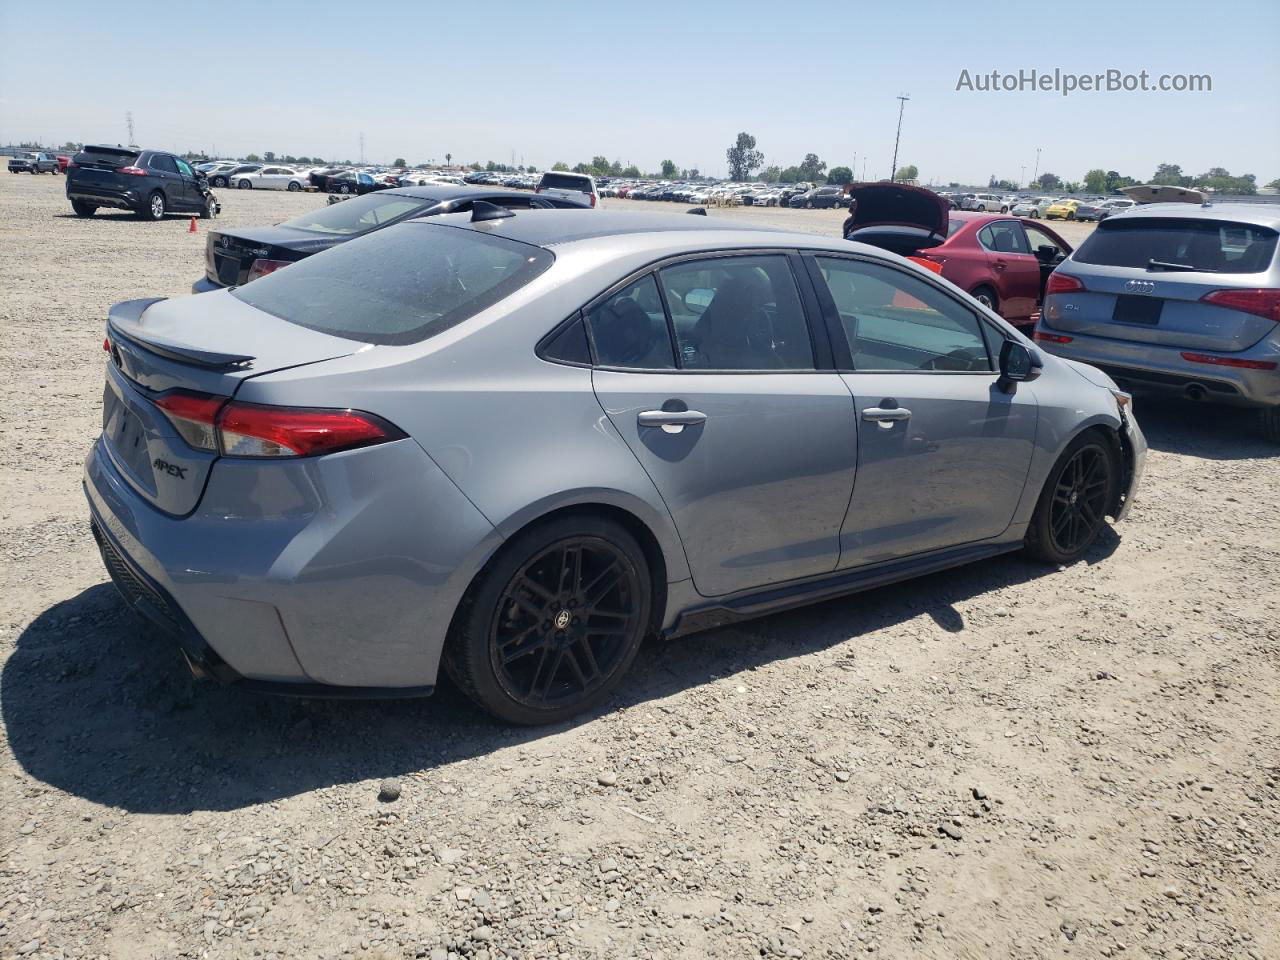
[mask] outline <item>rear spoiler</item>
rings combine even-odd
[[[203,350],[141,332],[138,328],[140,318],[150,306],[167,298],[152,298],[127,301],[112,306],[107,321],[108,335],[126,340],[137,348],[164,358],[199,367],[216,370],[250,366],[255,357],[251,355],[236,355]]]

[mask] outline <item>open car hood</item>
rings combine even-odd
[[[857,205],[853,208],[851,231],[873,226],[900,226],[913,227],[946,237],[950,206],[944,198],[927,189],[894,183],[871,183],[851,187],[848,195]]]
[[[1138,204],[1144,204],[1164,202],[1183,202],[1199,204],[1204,202],[1204,194],[1197,190],[1175,186],[1143,184],[1120,188],[1121,192]]]

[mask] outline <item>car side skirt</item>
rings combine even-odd
[[[692,604],[680,610],[663,633],[667,637],[682,636],[892,584],[1021,549],[1023,540],[1019,537],[999,542],[984,542],[852,570],[846,570],[800,581],[774,585],[706,602]]]

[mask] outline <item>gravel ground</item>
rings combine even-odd
[[[151,958],[663,957],[1280,958],[1280,589],[1280,470],[1239,414],[1138,400],[1153,451],[1134,515],[1073,568],[1049,570],[1012,555],[884,590],[644,649],[618,697],[599,715],[545,730],[502,729],[446,687],[428,702],[303,703],[192,684],[176,651],[122,612],[93,548],[80,489],[80,463],[98,428],[104,310],[117,299],[183,293],[201,272],[204,230],[189,236],[185,217],[154,225],[115,214],[75,220],[56,176],[0,176],[0,351],[4,395],[0,404],[0,710],[0,956]],[[316,196],[223,191],[225,224],[271,223],[324,201]],[[749,211],[713,213],[834,232],[841,217],[833,212]]]

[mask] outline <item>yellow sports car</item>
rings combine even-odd
[[[1076,213],[1081,201],[1074,199],[1063,198],[1056,201],[1046,209],[1044,215],[1046,219],[1057,219],[1072,220],[1076,219]]]

